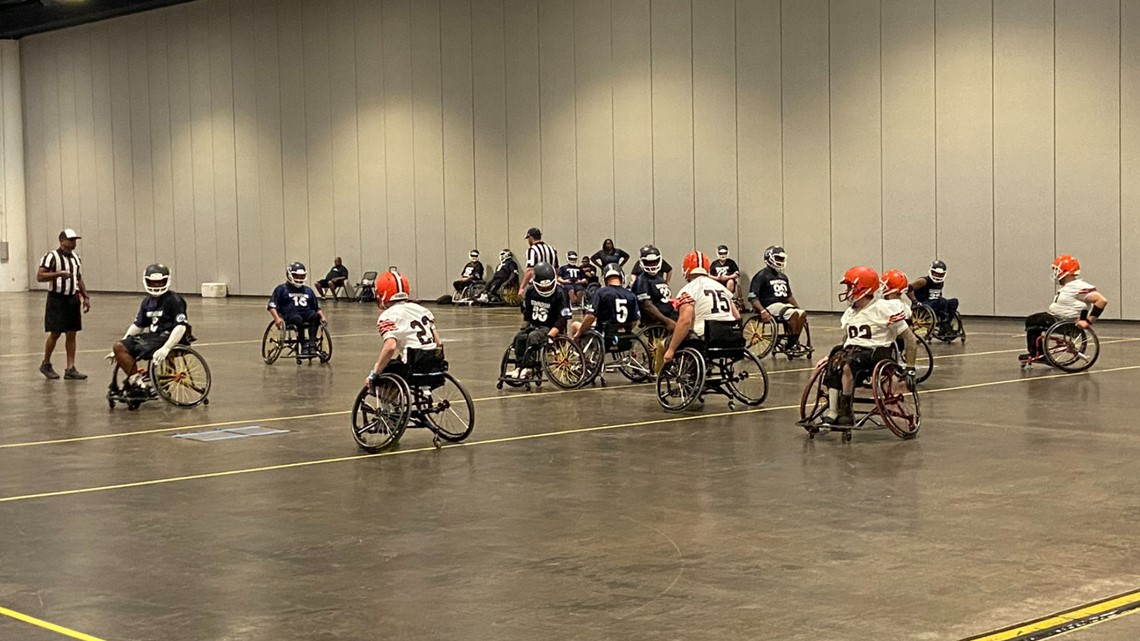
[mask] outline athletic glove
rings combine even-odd
[[[375,371],[370,371],[368,378],[368,383],[370,387],[375,387],[379,384],[381,374],[376,373]]]
[[[114,352],[112,351],[105,355],[104,359],[108,361],[109,362],[114,362],[116,358]]]
[[[160,363],[164,362],[171,351],[164,346],[159,348],[154,352],[152,356],[151,361],[155,363]]]
[[[908,367],[905,371],[905,376],[908,389],[914,390],[916,386],[916,370],[912,367]]]

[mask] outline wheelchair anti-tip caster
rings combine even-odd
[[[438,435],[432,438],[432,444],[434,448],[438,450],[442,448],[442,441]]]
[[[850,442],[852,439],[852,432],[849,430],[845,430],[842,435],[842,441],[846,443],[846,442]]]
[[[503,388],[503,383],[502,381],[498,381],[496,384],[496,389],[498,390],[502,390]]]
[[[736,405],[734,401],[730,400],[729,402],[728,400],[728,407],[730,411],[735,411],[736,409]]]

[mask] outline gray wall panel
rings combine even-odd
[[[1140,279],[1128,276],[1131,266],[1140,265],[1140,73],[1130,72],[1121,75],[1121,224],[1120,229],[1121,251],[1121,291],[1120,310],[1124,318],[1140,318]],[[1136,0],[1125,0],[1122,4],[1121,23],[1121,64],[1123,69],[1132,70],[1140,69],[1140,3]]]
[[[636,260],[640,246],[654,241],[653,216],[653,166],[650,7],[650,0],[614,0],[611,4],[611,19],[615,27],[612,31],[613,44],[612,57],[612,98],[613,102],[615,243],[626,250]]]
[[[541,133],[542,225],[544,240],[560,250],[560,257],[564,257],[565,251],[577,245],[577,184],[574,40],[574,3],[557,0],[539,0],[539,36]],[[512,247],[526,247],[522,238],[510,238]]]
[[[615,228],[613,132],[613,104],[611,82],[611,9],[609,0],[580,0],[575,7],[575,82],[574,95],[576,131],[577,221],[578,231],[576,241],[568,242],[562,250],[576,249],[581,253],[591,253],[601,246],[604,238],[613,237]]]
[[[459,273],[470,249],[477,246],[475,238],[475,189],[472,96],[472,42],[470,8],[470,0],[443,0],[441,11],[441,44],[442,74],[445,235],[447,274],[451,277]],[[497,253],[502,247],[494,244],[490,238],[478,245],[482,255],[482,261],[487,269],[493,269],[497,263]],[[537,129],[537,108],[533,125]]]
[[[508,201],[507,211],[509,244],[521,247],[520,241],[531,226],[543,227],[542,202],[541,127],[539,77],[538,0],[507,0],[504,4],[505,34],[507,182]],[[497,252],[504,247],[484,245],[480,248],[485,254],[485,268],[490,269],[497,265]],[[462,259],[470,248],[459,246],[454,249],[458,260]],[[458,273],[458,265],[452,273]]]
[[[715,259],[716,246],[727,243],[731,250],[737,250],[738,240],[736,92],[734,0],[715,0],[702,4],[701,11],[693,11],[693,161],[694,175],[695,247]]]
[[[695,232],[693,191],[693,113],[691,39],[691,8],[689,0],[653,0],[651,13],[652,61],[652,104],[654,187],[654,227],[657,246],[676,268],[675,279],[681,279],[680,269],[683,256],[695,248]]]
[[[416,269],[416,289],[421,292],[438,292],[447,290],[451,281],[445,274],[445,248],[439,239],[444,223],[443,161],[442,150],[440,6],[436,0],[413,3],[411,12],[412,48],[415,194],[415,233],[414,242]]]

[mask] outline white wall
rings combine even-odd
[[[0,240],[8,243],[8,260],[0,263],[0,291],[24,291],[28,284],[28,265],[24,175],[24,158],[20,71],[20,50],[18,42],[9,40],[0,40]]]
[[[65,223],[83,231],[89,285],[97,289],[136,289],[140,267],[155,259],[171,263],[184,290],[207,280],[224,280],[238,293],[263,293],[281,279],[285,262],[300,259],[320,274],[339,253],[353,272],[397,264],[412,277],[421,297],[443,293],[473,245],[491,260],[504,245],[521,253],[525,229],[538,225],[557,248],[592,252],[606,236],[631,252],[653,239],[675,264],[694,244],[707,252],[726,242],[748,272],[758,267],[764,246],[784,243],[800,299],[812,308],[834,308],[838,276],[856,262],[921,275],[935,256],[950,263],[950,288],[968,314],[1021,314],[1041,308],[1051,295],[1047,266],[1054,253],[1073,252],[1085,261],[1085,273],[1113,302],[1109,315],[1140,318],[1140,285],[1122,277],[1140,253],[1140,0],[329,0],[202,0],[190,4],[22,40],[31,262]]]

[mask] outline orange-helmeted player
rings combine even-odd
[[[709,276],[710,261],[707,255],[697,250],[685,256],[683,263],[683,272],[688,283],[679,293],[675,302],[678,313],[671,341],[664,355],[665,361],[670,361],[684,341],[688,340],[691,332],[701,339],[705,339],[705,321],[731,321],[740,319],[740,313],[733,302],[733,295],[724,285]]]
[[[377,320],[377,329],[383,340],[377,361],[369,374],[366,384],[373,385],[380,374],[387,372],[406,378],[409,366],[414,364],[422,355],[435,354],[442,344],[435,325],[435,318],[431,311],[410,300],[410,283],[405,275],[391,270],[380,275],[375,282],[377,307],[382,311]]]
[[[1109,301],[1099,292],[1095,286],[1080,278],[1081,267],[1079,261],[1071,255],[1057,255],[1051,266],[1054,282],[1060,285],[1047,311],[1033,314],[1026,318],[1025,324],[1028,353],[1019,356],[1019,360],[1023,365],[1041,356],[1039,341],[1042,334],[1056,322],[1064,320],[1075,320],[1079,327],[1086,328],[1099,318]]]

